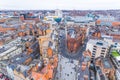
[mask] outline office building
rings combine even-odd
[[[87,44],[86,49],[86,50],[90,50],[92,53],[92,58],[95,58],[93,59],[100,57],[105,57],[109,51],[109,44],[107,42],[100,40],[94,40],[90,39]]]

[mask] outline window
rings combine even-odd
[[[115,43],[116,46],[118,43]]]
[[[96,48],[98,46],[93,46]]]
[[[103,54],[105,53],[100,53]]]
[[[92,54],[95,55],[94,51]]]
[[[97,50],[93,50],[94,54],[96,51]]]
[[[107,49],[103,47],[102,49]]]
[[[102,50],[102,52],[105,52],[105,50]]]
[[[102,58],[105,56],[101,55]]]
[[[93,50],[96,50],[96,48],[93,48]]]

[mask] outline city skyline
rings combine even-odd
[[[45,1],[31,0],[14,0],[10,1],[6,0],[4,2],[0,2],[0,8],[4,10],[0,10],[0,80],[120,80],[120,10],[115,7],[119,8],[118,1],[116,3],[118,4],[113,5],[113,0],[98,1],[92,0],[85,0],[87,1],[77,0],[74,1],[70,0],[61,1],[55,0],[43,0]],[[58,2],[60,4],[54,4]],[[104,9],[105,10],[101,10],[99,8]],[[106,11],[105,9],[110,8]],[[114,7],[115,9],[110,9]],[[96,9],[98,10],[91,10]]]
[[[44,9],[49,10],[59,9],[64,10],[74,10],[72,9],[79,10],[100,10],[115,9],[120,9],[120,4],[119,6],[120,1],[118,0],[75,0],[77,1],[73,0],[33,0],[35,1],[31,0],[13,0],[15,1],[7,0],[1,0],[0,3],[0,10],[4,10],[2,9],[9,10],[46,10]]]

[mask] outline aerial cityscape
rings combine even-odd
[[[100,9],[93,10],[75,9],[69,10],[71,9],[35,9],[23,9],[19,8],[17,11],[17,8],[5,8],[1,7],[0,10],[0,80],[120,80],[120,9]]]

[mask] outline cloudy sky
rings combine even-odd
[[[72,9],[87,10],[92,10],[107,9],[120,9],[120,0],[0,0],[0,9],[21,9],[19,10],[24,9],[22,10],[27,9],[69,9],[74,10]]]

